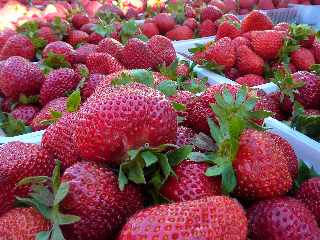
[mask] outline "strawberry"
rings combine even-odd
[[[40,232],[49,230],[51,224],[40,214],[35,210],[31,208],[16,208],[7,212],[0,217],[0,230],[1,238],[6,239],[17,239],[32,240],[36,239],[36,235]]]
[[[111,54],[96,52],[98,53],[93,53],[88,56],[86,62],[86,64],[91,74],[92,73],[108,74],[120,71],[125,69],[123,65],[115,58],[110,55]]]
[[[143,69],[152,68],[155,66],[156,60],[154,60],[154,56],[151,50],[146,43],[140,40],[135,38],[131,38],[128,42],[123,49],[121,53],[121,61],[126,68],[131,69],[139,69],[139,68]]]
[[[17,106],[11,113],[12,117],[23,122],[27,125],[30,125],[32,121],[32,120],[39,111],[39,108],[35,106],[31,105],[19,105],[21,106]]]
[[[304,203],[304,204],[314,215],[315,216],[318,223],[320,222],[320,177],[314,177],[309,179],[302,183],[298,190],[295,194],[295,198],[299,200]]]
[[[175,95],[173,95],[167,98],[173,103],[176,103],[184,105],[184,106],[191,102],[195,95],[188,91],[178,90]],[[183,110],[181,111],[177,111],[177,114],[180,116],[185,116],[185,111]]]
[[[261,57],[266,60],[271,60],[277,58],[279,54],[280,50],[283,45],[283,36],[280,32],[272,30],[268,30],[264,31],[256,31],[251,34],[251,44],[253,48],[254,51]]]
[[[264,69],[264,60],[248,47],[244,45],[237,47],[237,60],[236,65],[239,71],[243,74],[250,74],[263,75]]]
[[[247,16],[246,15],[242,21],[241,26],[241,32],[244,33],[252,31],[257,31],[270,30],[273,28],[273,24],[271,20],[268,16],[263,13],[255,10],[251,12]]]
[[[239,0],[239,7],[242,9],[252,9],[252,8],[257,2],[257,0]]]
[[[74,63],[86,63],[86,60],[89,55],[96,52],[97,50],[97,46],[93,44],[84,44],[77,48],[74,55]]]
[[[185,10],[184,8],[185,12],[185,16],[188,18],[194,18],[196,17],[196,13],[194,8],[193,7],[189,5],[185,5]]]
[[[119,190],[117,177],[111,169],[102,167],[93,163],[85,162],[81,162],[75,164],[66,170],[62,177],[62,182],[68,183],[70,187],[69,193],[62,203],[61,209],[65,209],[65,213],[79,216],[81,220],[74,224],[63,227],[67,239],[113,239],[117,232],[130,216],[143,207],[142,195],[137,187],[132,184],[127,185],[123,192]]]
[[[192,201],[182,202],[164,205],[159,205],[145,209],[132,216],[123,228],[118,239],[120,240],[137,239],[142,235],[146,240],[157,239],[164,239],[169,236],[174,236],[175,239],[232,239],[245,240],[247,233],[247,220],[244,211],[240,205],[236,200],[222,196],[214,196]],[[153,229],[157,229],[157,231],[145,231],[146,227]],[[200,230],[198,226],[202,226]]]
[[[119,60],[121,57],[121,53],[124,47],[120,42],[112,38],[104,38],[104,39],[100,41],[97,48],[97,52],[102,52],[107,53],[111,55]]]
[[[143,34],[149,38],[153,37],[151,36],[159,35],[160,33],[160,32],[156,24],[154,23],[145,23],[140,27],[141,29],[142,34]]]
[[[96,86],[102,81],[106,79],[106,76],[102,74],[90,74],[89,78],[85,82],[82,89],[81,90],[81,95],[83,100],[85,100],[91,96],[95,90]],[[111,86],[111,81],[110,84]]]
[[[61,97],[51,101],[43,107],[33,119],[31,125],[31,126],[34,131],[38,131],[47,128],[47,125],[43,124],[42,122],[49,119],[52,119],[52,112],[56,112],[65,113],[67,112],[67,98],[65,97]]]
[[[210,133],[209,127],[207,121],[208,117],[214,119],[216,115],[212,111],[209,105],[215,103],[215,99],[214,94],[220,93],[225,87],[234,94],[238,91],[238,87],[234,85],[229,85],[222,84],[224,85],[214,85],[210,86],[207,90],[188,104],[187,105],[186,110],[187,114],[185,124],[193,129],[198,132],[202,132],[206,134]]]
[[[259,0],[257,5],[258,9],[264,10],[268,10],[275,9],[275,7],[272,0]]]
[[[54,42],[59,40],[58,37],[50,27],[44,26],[39,29],[38,34],[39,38],[42,38],[43,39],[48,43]]]
[[[320,62],[320,42],[318,41],[314,41],[312,50],[313,50],[315,61],[318,65]]]
[[[88,42],[92,44],[97,44],[102,40],[103,40],[104,37],[101,35],[95,32],[92,32],[89,36]]]
[[[195,31],[198,26],[198,24],[195,18],[187,18],[183,23],[183,25],[187,26],[194,31]]]
[[[160,35],[156,35],[156,36],[151,37],[148,41],[147,45],[153,54],[153,55],[157,60],[157,66],[161,64],[166,64],[164,65],[168,66],[172,63],[173,63],[176,58],[176,52],[174,47],[172,43],[169,39],[165,37]]]
[[[250,40],[244,37],[240,36],[238,37],[237,37],[233,39],[232,38],[232,43],[234,46],[236,48],[242,45],[246,45],[247,47],[251,48],[251,44]]]
[[[289,31],[290,26],[289,23],[285,22],[283,22],[276,24],[273,28],[273,30],[280,31],[280,32],[284,32],[288,33]]]
[[[67,40],[67,42],[71,45],[75,47],[79,44],[88,42],[89,38],[89,35],[86,33],[82,31],[78,30],[72,30],[69,34]]]
[[[159,31],[164,34],[171,30],[175,27],[176,23],[173,17],[167,13],[160,13],[153,18],[154,22],[158,27]]]
[[[320,77],[312,73],[305,71],[300,71],[293,74],[292,77],[294,81],[304,83],[304,85],[300,88],[298,88],[295,94],[295,99],[306,108],[315,108],[315,109],[319,108],[320,102]]]
[[[30,39],[27,37],[21,34],[16,34],[8,38],[6,42],[2,48],[0,53],[1,59],[6,59],[12,56],[20,56],[30,60],[34,59],[35,55],[35,49]]]
[[[234,168],[237,180],[237,185],[235,190],[235,194],[244,198],[254,199],[269,198],[286,194],[291,188],[293,181],[289,169],[286,153],[278,141],[274,143],[274,133],[262,132],[250,129],[247,129],[240,135],[239,148],[236,157],[233,161],[233,168]]]
[[[201,9],[200,16],[201,22],[202,22],[207,19],[212,20],[210,21],[214,22],[221,17],[222,17],[223,13],[220,9],[215,6],[209,5]]]
[[[236,61],[236,51],[234,47],[231,43],[231,39],[229,37],[225,37],[220,39],[206,50],[206,60],[214,63],[221,66],[225,69],[229,69],[233,67]]]
[[[85,15],[81,13],[76,13],[78,14],[73,15],[71,20],[73,25],[76,29],[80,29],[83,25],[88,24],[90,21],[90,19]]]
[[[14,99],[18,99],[20,94],[29,95],[37,94],[39,91],[41,83],[43,82],[45,77],[38,66],[34,64],[19,56],[14,56],[9,58],[2,64],[0,74],[0,88],[3,94],[7,97]]]
[[[205,60],[206,56],[206,55],[205,51],[201,51],[194,53],[192,56],[192,61],[196,63],[201,65]]]
[[[161,190],[161,194],[167,199],[174,202],[180,202],[199,199],[216,195],[221,195],[221,181],[219,177],[214,178],[205,176],[205,172],[209,165],[205,163],[198,163],[191,161],[182,161],[181,163],[174,167],[173,171],[174,171],[176,176],[170,176],[162,187]]]
[[[14,207],[15,195],[22,196],[26,195],[26,188],[20,187],[16,187],[16,184],[23,178],[32,176],[37,175],[43,175],[45,176],[51,173],[54,167],[54,161],[52,157],[46,150],[35,144],[28,144],[20,142],[13,142],[5,144],[1,147],[0,152],[0,169],[2,177],[0,181],[1,185],[0,202],[1,202],[0,213],[2,214]]]
[[[61,41],[57,41],[55,42],[49,43],[44,49],[42,53],[43,58],[46,59],[48,56],[50,52],[55,54],[62,55],[66,61],[67,60],[69,63],[73,63],[74,54],[74,50],[72,46],[69,44],[65,42]]]
[[[236,79],[236,82],[242,85],[247,85],[245,86],[253,87],[259,85],[265,84],[266,82],[266,80],[262,77],[258,75],[252,74],[248,74],[246,75],[245,75]]]
[[[179,126],[177,130],[177,136],[176,145],[181,147],[185,145],[191,145],[196,136],[196,133],[190,128],[182,126]]]
[[[237,8],[237,5],[236,0],[224,0],[224,1],[226,8],[226,12],[235,12]]]
[[[128,150],[138,148],[146,143],[152,146],[157,146],[161,144],[175,142],[177,125],[176,118],[177,116],[170,104],[161,93],[142,84],[132,84],[110,88],[103,87],[104,82],[101,82],[92,96],[87,100],[78,113],[78,118],[76,122],[76,128],[74,132],[74,139],[81,156],[84,158],[99,162],[107,162],[113,164],[120,164],[123,156]],[[88,137],[92,140],[87,142]],[[117,103],[121,103],[120,108]],[[126,138],[125,142],[121,141]]]
[[[215,35],[217,31],[217,27],[211,20],[207,19],[203,21],[199,26],[199,35],[202,37],[206,37]]]
[[[224,21],[223,23],[219,25],[216,36],[216,40],[218,40],[224,37],[228,37],[232,39],[233,39],[240,36],[241,34],[240,28],[240,24],[239,24],[235,22],[228,21]]]
[[[176,69],[176,72],[177,76],[188,77],[190,73],[189,65],[184,63],[179,63]]]
[[[315,64],[315,60],[314,56],[310,50],[305,48],[299,48],[299,49],[291,53],[291,62],[296,66],[298,70],[308,71],[313,64]]]
[[[292,198],[286,197],[278,198],[262,201],[250,208],[248,212],[249,230],[250,231],[249,235],[250,239],[263,239],[267,236],[271,239],[318,239],[320,235],[320,230],[314,217],[310,211],[300,202]]]
[[[239,69],[237,69],[234,67],[225,71],[224,72],[225,76],[230,79],[234,81],[237,81],[235,80],[241,77],[241,76],[238,70]]]
[[[61,68],[52,71],[49,73],[46,79],[42,85],[40,91],[40,101],[42,105],[45,105],[52,100],[56,99],[57,98],[65,96],[66,93],[71,91],[75,89],[77,85],[80,80],[73,70],[68,68]]]
[[[316,115],[320,115],[320,110],[314,109],[306,109],[305,112],[305,114],[311,116]]]
[[[192,39],[193,37],[193,32],[190,28],[186,26],[176,25],[175,28],[169,31],[165,34],[166,37],[172,40],[177,40],[175,41],[184,40]]]
[[[62,165],[62,169],[66,169],[80,160],[78,152],[74,145],[72,135],[74,127],[74,119],[75,115],[71,113],[65,115],[61,118],[54,124],[49,126],[46,130],[42,138],[41,142],[41,146],[48,151],[51,155],[60,160]]]
[[[1,50],[5,44],[8,39],[12,36],[17,34],[14,30],[10,29],[6,29],[0,32],[0,53],[1,51]]]

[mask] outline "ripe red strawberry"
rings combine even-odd
[[[243,198],[252,199],[259,199],[275,197],[286,194],[291,188],[293,181],[290,173],[286,154],[281,147],[276,144],[279,142],[274,142],[273,133],[263,132],[255,131],[257,130],[248,129],[243,132],[240,137],[239,147],[237,155],[233,162],[233,165],[237,180],[237,185],[235,190],[235,194]]]
[[[320,63],[320,42],[318,41],[314,41],[312,50],[313,50],[315,60],[317,64]]]
[[[62,178],[62,182],[68,182],[70,185],[69,193],[62,203],[62,208],[66,214],[73,214],[78,216],[82,219],[75,224],[67,225],[63,228],[67,239],[90,239],[94,240],[103,239],[113,239],[118,231],[130,216],[134,214],[138,210],[143,208],[142,194],[137,186],[132,184],[128,184],[123,191],[120,191],[116,174],[110,169],[88,162],[81,162],[73,165],[65,171]]]
[[[194,140],[196,133],[190,128],[182,126],[179,126],[177,130],[177,136],[176,145],[181,147],[185,145],[189,145],[193,143],[191,142]]]
[[[81,156],[87,159],[99,162],[106,162],[114,164],[120,164],[123,156],[128,150],[138,148],[147,143],[151,146],[157,146],[161,144],[175,142],[177,125],[176,118],[177,116],[170,103],[160,92],[141,84],[135,84],[121,85],[115,88],[109,88],[101,87],[105,82],[101,82],[94,93],[84,104],[78,113],[78,118],[76,122],[76,128],[74,132],[74,139]],[[92,140],[87,142],[88,137]],[[126,139],[124,143],[123,139]]]
[[[89,55],[96,52],[97,48],[97,46],[93,44],[83,44],[85,45],[81,45],[80,47],[76,49],[74,56],[74,63],[86,63],[86,60]]]
[[[179,63],[176,69],[176,72],[177,76],[188,77],[190,73],[190,69],[188,64],[183,63]]]
[[[42,124],[42,121],[47,120],[52,118],[51,112],[54,111],[64,113],[68,112],[67,111],[66,107],[67,105],[67,97],[61,97],[51,101],[42,108],[40,112],[34,117],[32,121],[31,126],[34,131],[38,131],[47,128],[47,125]]]
[[[188,18],[194,18],[196,17],[196,13],[194,8],[193,7],[189,5],[185,5],[185,9],[184,7],[185,12],[185,16]]]
[[[257,3],[257,0],[239,0],[239,5],[240,9],[246,9],[251,10],[253,6]]]
[[[273,28],[273,24],[271,20],[268,16],[263,13],[259,11],[254,10],[247,15],[245,17],[242,21],[241,26],[241,32],[244,33],[252,31],[257,31],[270,30]]]
[[[283,36],[280,32],[272,30],[267,30],[265,31],[258,31],[252,32],[251,37],[251,44],[253,48],[254,51],[261,57],[266,60],[271,60],[277,58],[280,50],[283,45]]]
[[[201,9],[200,16],[201,22],[207,19],[212,20],[210,21],[214,22],[221,17],[222,17],[223,13],[220,9],[215,6],[209,5]]]
[[[173,40],[179,41],[180,40],[185,40],[192,39],[193,37],[193,32],[190,28],[186,26],[176,25],[175,28],[166,33],[166,35],[165,36],[170,39]]]
[[[176,52],[174,47],[172,43],[169,39],[165,37],[160,35],[156,35],[156,36],[151,37],[148,41],[147,45],[153,54],[153,55],[157,62],[156,65],[157,66],[164,63],[167,67],[168,66],[175,61],[176,57]]]
[[[88,24],[90,21],[90,19],[85,15],[81,13],[78,13],[74,15],[71,20],[73,25],[76,29],[80,29],[83,25]]]
[[[208,177],[204,174],[209,166],[207,163],[198,163],[191,161],[184,160],[178,165],[173,168],[176,176],[170,176],[162,187],[161,190],[161,194],[167,199],[174,202],[182,202],[186,201],[199,199],[211,196],[221,195],[221,182],[220,177]]]
[[[153,18],[155,24],[157,25],[160,32],[164,34],[165,33],[173,29],[176,24],[176,23],[173,17],[167,13],[161,13],[157,15]]]
[[[42,138],[41,142],[41,146],[49,152],[52,156],[62,162],[61,163],[64,170],[80,160],[80,157],[76,148],[73,142],[72,136],[74,128],[74,119],[75,115],[71,113],[67,113],[54,124],[49,126],[46,130]]]
[[[215,35],[217,31],[217,27],[215,23],[208,19],[204,20],[199,26],[199,35],[202,37],[206,37]]]
[[[167,98],[173,103],[178,103],[184,105],[186,105],[192,101],[195,96],[195,95],[188,91],[178,90],[176,94],[169,97]],[[177,111],[177,114],[180,116],[185,116],[185,111]]]
[[[92,73],[108,74],[120,71],[125,69],[125,68],[117,59],[110,55],[111,54],[98,52],[97,53],[93,53],[88,56],[86,62],[86,64],[91,74]]]
[[[75,73],[73,69],[65,68],[61,68],[52,71],[49,73],[41,87],[40,92],[40,101],[42,105],[45,105],[52,100],[56,99],[57,98],[65,96],[66,94],[67,93],[75,89],[77,85],[80,80],[78,76]]]
[[[281,23],[276,24],[273,29],[274,30],[282,32],[284,32],[288,33],[289,31],[290,26],[289,23],[285,22],[281,22]]]
[[[216,38],[217,40],[222,38],[224,37],[228,37],[232,39],[233,39],[240,36],[241,34],[240,28],[240,24],[235,22],[228,21],[224,21],[224,22],[220,24],[217,31]]]
[[[314,217],[310,211],[300,202],[292,198],[286,197],[278,198],[262,201],[250,208],[248,213],[249,229],[249,237],[254,240],[263,239],[266,237],[277,240],[284,239],[318,239],[320,235],[320,230]]]
[[[201,51],[194,53],[192,56],[192,61],[198,64],[202,64],[205,59],[206,55],[205,51]]]
[[[121,61],[127,69],[146,69],[155,67],[156,59],[155,61],[154,56],[151,50],[146,43],[140,40],[135,38],[131,38],[128,42],[123,49],[121,53]]]
[[[214,63],[218,65],[223,67],[225,69],[229,69],[233,67],[236,61],[236,51],[234,47],[231,42],[231,40],[229,37],[225,37],[220,39],[206,50],[206,60]]]
[[[308,71],[313,64],[315,64],[315,59],[313,54],[309,49],[303,48],[299,48],[299,49],[291,53],[291,62],[296,66],[298,70]]]
[[[17,34],[14,30],[10,29],[6,29],[0,32],[0,53],[1,51],[1,50],[5,44],[8,39],[12,36]]]
[[[104,38],[104,39],[100,41],[97,48],[97,52],[102,52],[107,53],[111,55],[119,60],[121,56],[121,53],[124,47],[120,42],[112,38]]]
[[[72,30],[69,34],[67,40],[67,42],[71,45],[75,47],[76,46],[79,44],[88,42],[89,38],[89,35],[86,33],[82,31],[78,30]]]
[[[8,38],[6,42],[2,48],[0,54],[1,60],[6,59],[12,56],[20,56],[30,60],[34,59],[35,55],[35,49],[30,39],[27,37],[21,34],[17,34]]]
[[[152,22],[153,23],[145,23],[140,27],[141,29],[142,34],[143,34],[149,38],[153,37],[151,36],[159,35],[160,33],[160,32],[156,24]]]
[[[81,90],[81,95],[83,100],[84,100],[91,96],[95,90],[96,86],[102,81],[106,79],[106,76],[102,74],[90,74],[89,78],[86,80],[84,84],[82,89]],[[111,86],[111,81],[110,84]]]
[[[38,34],[39,38],[45,39],[44,40],[48,43],[54,42],[59,40],[58,37],[50,27],[44,26],[39,29]]]
[[[97,44],[102,40],[103,40],[104,37],[101,35],[95,32],[92,32],[89,36],[88,42],[92,44]]]
[[[40,214],[35,210],[31,208],[16,208],[7,212],[0,217],[0,230],[1,238],[6,239],[17,239],[32,240],[36,239],[37,234],[42,231],[48,231],[50,228],[50,223]]]
[[[32,121],[32,120],[39,111],[39,108],[35,106],[31,105],[19,105],[21,106],[17,106],[11,113],[12,117],[13,117],[18,120],[20,120],[26,124],[26,125],[30,125]]]
[[[309,179],[302,183],[295,195],[295,199],[296,198],[303,202],[308,209],[314,214],[318,223],[320,222],[320,177],[314,177],[310,179]]]
[[[215,99],[214,95],[221,92],[225,87],[235,95],[239,88],[236,85],[224,84],[221,85],[213,85],[207,88],[207,90],[188,104],[186,109],[187,113],[185,125],[193,129],[198,132],[202,132],[206,134],[210,134],[210,132],[207,120],[208,118],[215,119],[215,115],[211,108],[209,104],[215,104]]]
[[[136,239],[142,236],[147,240],[156,239],[164,239],[168,236],[173,236],[177,239],[232,239],[245,240],[247,233],[247,220],[244,211],[240,205],[236,200],[222,196],[214,196],[197,200],[156,206],[142,210],[129,219],[129,220],[122,230],[118,239],[121,240]],[[144,231],[149,227],[152,229],[157,229],[157,231]]]
[[[238,37],[237,37],[233,39],[232,38],[232,43],[234,46],[236,48],[242,45],[246,45],[247,46],[250,48],[251,48],[251,44],[250,40],[244,37],[240,36]]]
[[[187,26],[194,31],[195,31],[198,26],[198,24],[195,18],[187,18],[183,23],[183,25]]]
[[[48,176],[52,171],[54,167],[54,160],[51,155],[49,155],[47,151],[38,145],[34,144],[28,144],[20,142],[12,142],[6,144],[1,147],[0,152],[0,169],[2,177],[0,181],[1,185],[0,200],[0,214],[2,214],[14,207],[15,196],[24,197],[28,189],[21,187],[16,188],[16,184],[25,177],[29,177],[37,175]]]
[[[264,69],[264,60],[248,47],[244,45],[237,47],[237,60],[236,65],[239,71],[243,74],[250,74],[263,75]]]
[[[48,57],[49,52],[50,52],[64,56],[65,60],[66,60],[70,63],[73,63],[74,51],[73,47],[69,44],[65,42],[61,41],[57,41],[55,42],[49,43],[44,49],[42,53],[42,55],[44,59]]]
[[[2,92],[5,96],[13,99],[17,99],[20,94],[31,95],[37,94],[39,91],[41,83],[43,82],[45,77],[39,67],[36,65],[19,56],[14,56],[9,58],[1,65],[0,78],[0,88]]]
[[[248,74],[246,75],[245,75],[236,79],[236,82],[242,85],[247,85],[245,86],[253,87],[259,85],[265,84],[266,82],[266,80],[262,77],[258,75],[252,74]]]
[[[303,87],[299,88],[295,94],[295,99],[299,102],[306,108],[311,108],[318,109],[320,105],[320,77],[315,74],[305,71],[301,71],[294,73],[292,76],[293,80],[304,83]]]

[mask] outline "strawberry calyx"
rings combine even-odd
[[[56,166],[53,171],[52,177],[44,176],[28,177],[23,179],[17,183],[16,187],[27,186],[31,186],[31,192],[26,198],[16,197],[18,203],[28,206],[33,207],[39,211],[44,218],[51,222],[52,228],[48,231],[39,232],[36,237],[37,240],[61,240],[65,239],[60,226],[74,223],[80,221],[80,217],[74,215],[64,214],[60,211],[60,204],[65,198],[69,192],[70,186],[68,182],[61,182],[61,177],[60,173],[61,163],[57,160]]]
[[[63,68],[70,68],[71,66],[71,64],[67,61],[63,55],[54,53],[53,52],[49,52],[47,57],[44,59],[42,64],[40,64],[40,67],[44,74],[46,74],[46,75],[54,69]]]
[[[32,128],[24,123],[24,122],[15,118],[9,113],[5,113],[1,111],[0,112],[0,128],[5,132],[6,136],[11,137],[32,132]]]
[[[182,24],[184,22],[185,18],[185,6],[184,8],[185,3],[183,1],[179,0],[178,1],[170,2],[168,4],[166,10],[167,8],[168,13],[172,13],[171,14],[175,19],[177,23],[178,24]]]
[[[205,176],[217,176],[221,175],[222,183],[222,190],[226,195],[232,192],[236,186],[237,182],[232,163],[238,152],[240,136],[245,129],[251,128],[262,131],[266,129],[255,122],[260,119],[263,119],[271,115],[271,113],[263,110],[253,110],[257,101],[257,97],[248,97],[248,87],[242,86],[234,98],[228,89],[223,90],[222,94],[215,94],[216,104],[211,104],[211,107],[216,116],[217,123],[208,117],[208,124],[210,129],[210,133],[216,144],[212,146],[209,152],[205,153],[192,153],[189,159],[201,162],[203,161],[213,165],[207,169]]]
[[[193,53],[202,52],[206,50],[206,46],[205,44],[201,44],[197,43],[196,42],[195,47],[188,49],[189,52],[195,54]]]
[[[27,96],[24,94],[20,94],[18,102],[25,105],[30,104],[35,104],[39,103],[39,95],[35,95]]]
[[[224,76],[225,76],[224,71],[225,67],[222,65],[216,64],[215,62],[206,60],[203,60],[201,65],[198,66],[200,67],[206,69],[210,71],[212,71]]]
[[[286,37],[284,40],[283,45],[280,50],[279,53],[279,62],[282,63],[288,68],[288,64],[290,63],[290,54],[295,51],[299,49],[300,48],[300,44],[299,46],[298,41],[290,37]]]
[[[294,102],[293,111],[293,115],[291,123],[291,127],[294,129],[319,142],[320,140],[320,114],[306,114],[304,109],[302,105],[298,102],[296,101]]]
[[[311,71],[318,75],[320,75],[320,64],[313,64],[310,69]]]
[[[283,101],[284,97],[285,96],[289,97],[292,103],[294,100],[295,93],[296,93],[298,89],[304,86],[304,82],[300,81],[296,81],[293,79],[291,74],[286,70],[278,70],[274,72],[274,77],[272,80],[272,82],[276,84],[279,88],[281,93],[281,102]]]
[[[124,45],[125,44],[127,43],[129,39],[134,37],[139,39],[145,42],[148,41],[148,37],[142,34],[140,34],[138,24],[135,22],[136,21],[131,19],[131,20],[123,22],[121,28],[120,35],[121,41]]]
[[[299,163],[298,174],[294,182],[293,188],[293,192],[297,191],[300,187],[303,182],[311,178],[315,177],[319,177],[320,175],[316,172],[312,166],[310,167],[306,165],[303,161],[299,161]]]
[[[148,193],[152,196],[155,201],[159,200],[160,191],[161,187],[170,176],[176,176],[172,168],[172,167],[178,165],[182,161],[188,158],[189,155],[192,151],[193,146],[187,145],[179,148],[178,146],[171,144],[166,144],[156,147],[149,147],[148,144],[138,149],[130,150],[128,151],[126,159],[120,166],[118,178],[119,186],[120,190],[123,191],[126,184],[131,181],[137,184],[143,184],[148,186]]]
[[[297,41],[307,40],[309,36],[315,35],[315,33],[312,27],[308,25],[304,24],[291,24],[289,27],[289,33],[291,37]]]
[[[63,21],[60,17],[56,16],[52,22],[51,25],[51,27],[56,35],[57,35],[60,40],[61,40],[66,36],[68,35],[68,31],[69,27],[68,25],[69,23],[65,21]]]

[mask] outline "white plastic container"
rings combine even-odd
[[[287,140],[291,144],[295,151],[299,160],[301,160],[307,164],[310,168],[312,166],[316,172],[320,173],[320,143],[319,143],[303,134],[295,130],[283,123],[270,117],[265,119],[265,124],[267,128],[271,128],[268,130],[279,135]]]
[[[17,136],[12,137],[8,137],[2,136],[0,138],[0,144],[3,144],[15,141],[18,141],[26,143],[30,143],[39,144],[41,143],[42,135],[44,134],[45,130],[41,130],[43,131],[37,131],[30,133]]]

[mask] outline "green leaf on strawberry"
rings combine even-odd
[[[70,112],[74,112],[78,111],[79,108],[81,103],[81,97],[80,90],[76,90],[70,95],[69,96],[67,100],[67,111]]]
[[[26,105],[29,104],[37,104],[39,101],[39,95],[35,95],[27,96],[25,94],[21,94],[19,97],[19,103]]]
[[[120,76],[112,80],[111,84],[114,86],[120,85],[124,85],[135,82],[140,83],[141,83],[150,87],[153,87],[154,85],[154,80],[152,72],[144,69],[135,69],[128,73],[121,73]]]
[[[313,168],[306,165],[303,161],[299,161],[299,167],[298,174],[294,182],[294,190],[298,190],[302,183],[307,180],[314,177],[319,177],[319,175]]]
[[[20,135],[32,132],[32,131],[31,127],[27,125],[23,122],[20,120],[18,120],[11,116],[11,114],[0,112],[0,128],[5,132],[6,136],[11,137]]]
[[[120,32],[121,42],[125,44],[126,43],[127,43],[130,38],[136,35],[137,31],[138,31],[138,27],[137,23],[133,20],[131,20],[124,22],[122,25],[121,31]]]
[[[66,60],[64,56],[60,54],[56,54],[52,52],[49,52],[47,58],[44,59],[43,64],[40,66],[42,70],[45,74],[48,74],[52,69],[65,68],[70,68],[71,66],[71,64]]]
[[[162,81],[158,86],[158,90],[165,94],[167,96],[172,96],[176,94],[177,90],[177,83],[175,81],[169,80],[164,80],[166,81]]]
[[[197,43],[196,42],[195,47],[188,49],[189,52],[195,54],[193,53],[201,52],[205,51],[206,47],[206,46],[205,44],[201,44]]]

